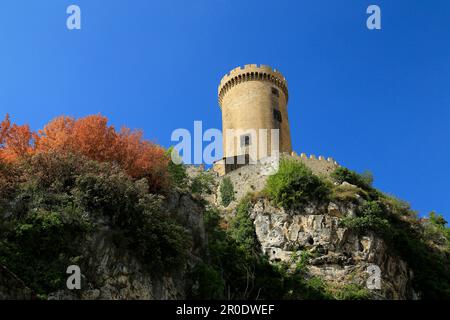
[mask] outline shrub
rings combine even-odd
[[[378,201],[369,201],[359,208],[357,217],[351,218],[344,218],[341,223],[360,232],[373,231],[381,235],[393,252],[405,261],[414,273],[413,284],[414,288],[419,291],[424,299],[446,299],[450,297],[450,255],[431,246],[428,242],[440,242],[444,239],[442,229],[443,220],[436,215],[432,215],[428,224],[422,226],[415,213],[410,210],[408,205],[391,197],[382,196]]]
[[[191,240],[187,235],[186,230],[165,212],[161,204],[161,197],[148,193],[149,189],[146,179],[134,181],[120,169],[107,164],[92,164],[96,169],[78,175],[72,193],[74,197],[74,201],[91,214],[110,218],[112,225],[120,229],[128,241],[128,246],[134,253],[152,272],[161,271],[166,271],[181,267],[184,263]]]
[[[368,171],[362,174],[359,174],[346,168],[342,167],[338,167],[338,168],[334,170],[331,174],[331,178],[338,183],[341,184],[344,182],[346,182],[356,186],[366,191],[368,194],[370,200],[376,200],[380,197],[380,193],[372,187],[373,178],[372,174]]]
[[[170,159],[168,165],[167,170],[170,176],[171,181],[173,185],[183,188],[187,185],[188,177],[185,166],[181,161],[181,158],[176,150],[171,146],[166,152],[166,156]]]
[[[109,224],[114,233],[122,235],[128,250],[153,273],[159,273],[183,267],[191,240],[187,235],[185,229],[166,213],[161,205],[161,197],[150,193],[147,179],[134,180],[119,167],[108,163],[100,163],[70,153],[51,152],[37,154],[28,159],[10,164],[15,178],[10,180],[9,192],[0,192],[0,262],[21,278],[30,287],[40,294],[44,294],[64,288],[65,268],[74,262],[80,265],[87,263],[88,257],[83,257],[86,237],[92,231],[98,221]]]
[[[443,216],[435,213],[434,211],[429,213],[428,224],[426,221],[424,224],[424,234],[425,240],[431,241],[436,244],[444,247],[448,251],[450,252],[450,228],[447,227],[447,222]]]
[[[368,200],[367,199],[369,198],[368,193],[364,190],[358,187],[349,185],[343,185],[342,184],[332,187],[332,194],[331,196],[332,200],[336,200],[337,201],[346,203],[349,202],[353,203],[358,204],[360,198]]]
[[[362,175],[343,167],[339,167],[332,172],[331,176],[336,182],[340,183],[347,182],[362,188],[366,190],[370,189],[372,186],[373,178],[371,173],[367,172]]]
[[[4,229],[0,238],[0,262],[16,274],[31,288],[40,295],[64,288],[66,276],[65,272],[67,267],[75,262],[81,254],[80,244],[91,226],[84,216],[79,208],[68,206],[57,211],[47,211],[42,209],[30,210],[22,214],[20,218],[14,221],[9,221],[7,226],[3,223]]]
[[[221,275],[217,269],[210,265],[204,263],[200,263],[195,269],[192,275],[193,283],[192,290],[190,294],[191,297],[197,299],[220,299],[224,297],[225,285],[224,281]]]
[[[221,198],[221,202],[224,207],[226,207],[234,200],[235,200],[234,188],[232,183],[229,177],[224,177],[221,183],[219,191],[220,193]]]
[[[191,192],[195,194],[203,194],[201,193],[211,194],[214,182],[214,178],[210,173],[206,172],[201,172],[192,179],[191,186]]]
[[[249,216],[251,207],[251,203],[248,197],[244,197],[237,206],[236,215],[231,222],[229,231],[231,238],[237,242],[240,249],[247,254],[254,255],[258,254],[260,252],[259,243],[258,243],[253,222]]]
[[[346,217],[341,220],[342,225],[355,230],[361,232],[373,231],[381,235],[390,236],[390,230],[391,226],[387,218],[387,214],[384,207],[380,202],[374,201],[369,201],[365,203],[359,208],[357,217]]]
[[[241,217],[236,220],[244,223],[237,223],[239,231],[234,230],[226,231],[220,227],[220,215],[216,209],[209,210],[204,217],[205,228],[208,236],[208,254],[204,259],[208,267],[200,265],[201,275],[195,276],[200,286],[191,291],[190,298],[204,298],[207,292],[212,292],[211,297],[225,299],[318,299],[331,298],[324,290],[324,284],[318,280],[305,280],[300,275],[287,273],[286,268],[271,264],[266,257],[260,254],[249,254],[247,248],[249,244],[248,239],[253,237],[245,213],[249,202],[243,201],[240,207]],[[217,293],[223,288],[222,294]],[[221,282],[217,277],[220,275]]]
[[[291,259],[295,264],[295,272],[299,274],[304,273],[308,270],[308,261],[311,256],[311,253],[307,251],[301,251],[299,255],[296,253],[292,254]]]
[[[370,293],[367,288],[365,288],[359,285],[353,284],[347,284],[341,288],[334,294],[338,300],[366,300],[370,298]]]
[[[285,159],[280,162],[279,170],[273,175],[268,178],[265,192],[276,205],[289,209],[300,209],[306,205],[312,203],[316,203],[320,204],[328,201],[330,194],[330,187],[302,163],[293,159]]]

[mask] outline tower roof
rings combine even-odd
[[[243,67],[237,67],[232,70],[222,78],[218,88],[218,94],[219,104],[221,107],[222,100],[224,95],[229,89],[235,85],[245,81],[258,80],[266,81],[270,81],[282,89],[286,97],[286,100],[288,100],[288,93],[287,82],[284,76],[278,70],[274,69],[267,65],[248,64]]]

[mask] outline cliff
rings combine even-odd
[[[38,156],[9,176],[13,180],[8,188],[4,186],[0,202],[2,210],[0,249],[0,298],[5,299],[212,299],[402,299],[443,298],[448,293],[450,250],[448,229],[441,217],[434,214],[428,219],[419,219],[407,205],[374,189],[369,178],[357,174],[323,158],[286,157],[275,175],[267,175],[268,163],[242,167],[221,178],[201,167],[176,167],[178,180],[171,190],[159,195],[150,193],[144,180],[134,180],[114,165],[96,163],[87,159],[64,155]],[[82,274],[81,290],[66,289],[66,267],[73,264],[80,266]]]

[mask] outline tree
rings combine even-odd
[[[230,178],[228,177],[224,177],[221,183],[219,190],[221,198],[221,202],[224,207],[227,207],[231,202],[235,200],[234,188]]]
[[[37,137],[30,129],[28,125],[24,125],[20,126],[15,124],[11,125],[10,119],[8,113],[0,124],[0,159],[8,161],[13,161],[16,159],[32,154],[33,150],[33,146],[32,141]]]
[[[99,115],[92,115],[78,119],[68,117],[59,117],[53,120],[40,131],[37,141],[36,152],[64,151],[83,155],[95,161],[117,163],[131,176],[135,178],[148,178],[151,190],[155,192],[167,188],[170,182],[169,175],[167,171],[168,159],[163,148],[149,141],[143,139],[143,135],[141,131],[122,128],[119,132],[112,126],[108,126],[108,121],[106,117]]]
[[[9,116],[10,115],[6,114],[5,118],[0,124],[0,147],[2,147],[3,143],[4,143],[8,132],[10,128],[10,121]]]

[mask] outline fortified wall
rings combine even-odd
[[[267,159],[261,159],[255,164],[245,165],[226,173],[226,177],[229,178],[233,185],[236,200],[228,207],[233,208],[238,201],[248,193],[256,193],[262,191],[265,187],[269,172],[273,169],[274,163],[269,161],[264,161]],[[336,169],[341,166],[332,158],[321,156],[310,155],[308,156],[304,153],[299,155],[292,151],[291,155],[283,154],[279,158],[291,158],[296,159],[312,170],[313,173],[320,176],[328,176]],[[218,184],[220,187],[220,182],[225,177],[221,174],[217,174],[221,177]],[[217,204],[220,205],[220,199],[217,199]],[[220,197],[220,192],[215,193]]]

